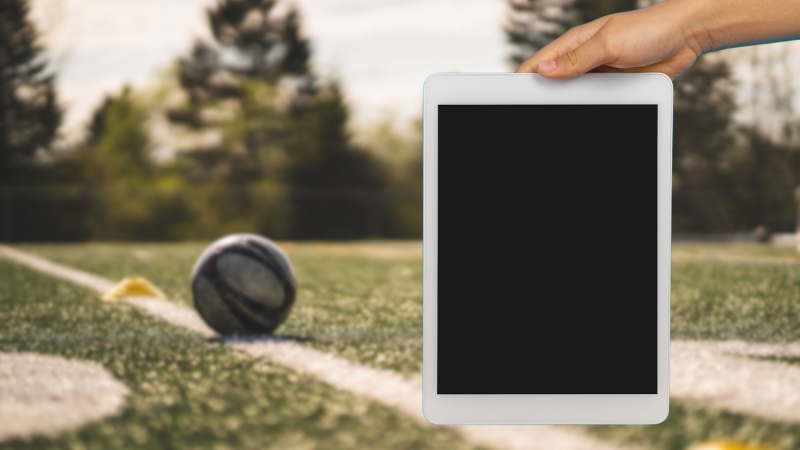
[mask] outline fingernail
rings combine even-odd
[[[553,72],[556,68],[556,61],[552,60],[547,60],[549,61],[545,61],[539,62],[537,66],[539,73],[548,73]]]

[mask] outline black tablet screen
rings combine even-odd
[[[657,394],[657,245],[657,105],[439,105],[438,141],[438,394]]]

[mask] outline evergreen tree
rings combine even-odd
[[[191,202],[198,196],[187,189],[182,174],[167,164],[156,165],[152,157],[153,148],[147,124],[149,113],[145,103],[132,92],[130,88],[126,87],[118,94],[107,97],[95,112],[90,122],[88,135],[84,143],[71,153],[72,163],[81,166],[83,188],[89,200],[85,223],[92,238],[107,240],[173,240],[199,237],[198,214]]]
[[[735,104],[729,65],[720,58],[701,57],[697,62],[674,82],[673,141],[673,227],[676,232],[731,232],[740,226],[732,215],[735,205],[733,201],[727,159],[734,144],[733,116]]]
[[[199,169],[195,178],[236,191],[213,205],[228,217],[247,218],[250,223],[267,224],[277,212],[291,219],[291,226],[268,225],[272,229],[288,229],[288,238],[352,238],[380,235],[385,229],[387,208],[379,190],[387,185],[385,170],[371,154],[352,145],[347,126],[349,111],[337,83],[319,83],[310,68],[310,44],[300,33],[301,23],[299,13],[291,6],[286,13],[277,15],[276,0],[222,0],[207,13],[215,42],[196,44],[190,57],[179,61],[179,78],[189,100],[186,107],[170,112],[172,121],[206,133],[212,130],[218,138],[210,144],[184,153]],[[285,186],[284,206],[273,202],[273,211],[260,211],[260,217],[253,217],[254,206],[268,195],[279,194]]]
[[[241,60],[229,65],[229,69],[248,78],[274,82],[282,75],[304,76],[308,74],[308,61],[310,54],[308,42],[299,35],[300,30],[298,12],[293,8],[282,18],[276,18],[271,14],[277,0],[223,0],[207,13],[212,31],[217,42],[225,49],[234,51]]]
[[[141,106],[137,105],[129,87],[125,87],[119,96],[107,98],[95,114],[96,118],[92,123],[98,125],[94,131],[99,134],[93,136],[97,143],[96,149],[98,158],[103,168],[102,178],[114,183],[137,182],[153,178],[156,169],[151,157],[152,144],[146,127],[147,113]]]
[[[246,126],[247,135],[230,139],[225,128],[229,126],[231,114],[241,118],[240,112],[248,108],[244,103],[252,101],[252,93],[257,90],[261,95],[275,91],[256,86],[261,83],[275,88],[282,79],[291,80],[299,93],[307,96],[313,94],[313,77],[309,69],[310,47],[308,41],[301,36],[299,14],[293,7],[282,16],[274,15],[276,0],[221,0],[216,6],[208,10],[208,21],[214,37],[214,43],[197,42],[189,57],[178,61],[179,80],[189,99],[186,107],[171,111],[169,117],[173,123],[181,124],[198,131],[216,130],[220,139],[184,153],[200,167],[206,178],[217,179],[230,183],[244,183],[263,178],[267,171],[264,161],[265,146],[276,138],[276,121],[262,123],[260,127]],[[261,110],[267,102],[258,98]]]
[[[731,164],[731,171],[735,181],[737,198],[735,211],[738,221],[749,230],[764,225],[768,230],[783,231],[795,230],[797,226],[797,207],[794,191],[800,178],[800,142],[797,137],[800,130],[793,107],[795,92],[791,82],[792,72],[788,50],[787,46],[757,46],[749,49],[752,74],[749,84],[750,97],[744,107],[750,117],[746,125],[739,127],[740,144]]]
[[[387,202],[383,188],[387,187],[388,173],[369,152],[354,147],[346,130],[348,110],[344,102],[338,85],[334,83],[314,96],[311,102],[301,107],[295,107],[291,113],[290,133],[286,140],[286,152],[294,157],[287,170],[287,181],[293,186],[292,201],[294,211],[292,237],[297,239],[320,238],[326,239],[359,238],[380,235],[387,227]]]
[[[35,153],[49,146],[60,123],[61,113],[56,104],[54,78],[47,70],[47,63],[43,57],[41,48],[37,43],[37,33],[29,19],[29,4],[27,0],[0,0],[0,186],[30,181],[30,171]]]

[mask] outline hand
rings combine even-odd
[[[517,73],[537,73],[548,78],[569,78],[588,72],[661,72],[674,79],[690,67],[702,53],[713,49],[713,41],[702,25],[692,19],[694,11],[684,2],[667,1],[644,9],[606,16],[589,23],[573,28],[530,58],[519,67]]]

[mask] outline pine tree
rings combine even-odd
[[[37,151],[48,148],[54,137],[61,120],[61,112],[57,106],[53,75],[48,73],[47,63],[37,42],[37,33],[28,16],[30,6],[27,0],[0,0],[0,186],[29,181],[30,172],[24,169],[31,167]]]
[[[673,144],[673,228],[678,232],[732,232],[738,226],[733,218],[731,192],[723,187],[729,186],[726,173],[723,169],[726,165],[726,155],[734,144],[732,124],[735,105],[729,64],[720,58],[701,57],[692,67],[674,81]]]
[[[314,80],[309,68],[310,48],[308,40],[301,36],[299,13],[292,6],[284,15],[275,15],[276,0],[222,0],[207,12],[209,25],[214,37],[214,43],[197,42],[189,57],[178,61],[179,80],[188,97],[188,106],[170,112],[169,117],[173,123],[184,125],[198,131],[216,130],[221,139],[200,148],[189,149],[184,154],[194,161],[206,178],[243,183],[263,178],[268,170],[264,162],[264,149],[276,139],[276,131],[280,126],[275,119],[254,124],[246,114],[255,110],[261,120],[274,106],[273,98],[275,90],[281,80],[291,80],[300,96],[314,94]],[[230,129],[231,115],[235,115],[240,123]],[[262,98],[253,98],[255,92]]]
[[[297,12],[293,7],[283,18],[275,18],[272,13],[277,0],[222,0],[216,7],[208,11],[208,18],[216,41],[225,49],[234,51],[241,59],[239,64],[234,63],[227,66],[229,70],[249,78],[273,82],[283,75],[303,76],[308,74],[308,61],[310,54],[308,42],[300,36],[299,17]]]
[[[291,122],[286,142],[286,152],[294,156],[291,164],[287,169],[287,180],[294,188],[292,198],[294,212],[292,237],[298,239],[318,238],[329,239],[351,239],[378,235],[386,228],[387,206],[381,190],[387,186],[388,175],[384,167],[369,153],[353,146],[346,128],[349,112],[343,100],[341,90],[335,82],[323,89],[307,104],[293,109],[290,118]]]
[[[194,178],[236,194],[224,197],[224,205],[212,200],[214,210],[224,209],[224,216],[240,219],[254,216],[253,206],[264,198],[264,186],[278,193],[271,211],[262,210],[252,223],[260,223],[269,216],[282,215],[291,221],[291,227],[271,227],[288,230],[286,238],[351,238],[381,235],[387,209],[375,191],[385,187],[387,178],[383,166],[369,153],[352,145],[347,128],[349,110],[337,82],[319,82],[310,68],[310,43],[301,35],[301,20],[298,11],[291,6],[279,15],[277,0],[222,0],[207,13],[214,42],[196,44],[190,56],[178,62],[179,80],[189,100],[186,106],[169,114],[172,121],[206,134],[212,130],[218,139],[202,147],[189,149],[183,153],[196,169]]]

